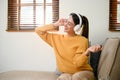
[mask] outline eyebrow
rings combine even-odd
[[[75,24],[69,21],[68,20],[67,18],[66,22],[71,25],[73,25]]]

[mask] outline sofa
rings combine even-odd
[[[95,56],[97,57],[90,55],[90,64],[92,60],[93,64],[95,60],[95,63],[96,66],[92,68],[96,70],[95,73],[96,76],[97,74],[97,78],[95,79],[100,80],[120,80],[120,61],[119,63],[120,59],[120,38],[107,38],[104,42],[103,46],[103,50],[100,52],[102,53]],[[9,71],[0,73],[0,80],[56,80],[58,76],[54,73],[56,72],[39,71],[21,71],[17,70],[19,71]],[[92,56],[94,59],[94,57],[96,58],[97,58],[96,60],[92,59]]]
[[[120,59],[120,38],[107,38],[104,42],[103,47],[103,51],[102,49],[101,54],[97,53],[98,54],[93,54],[90,59],[90,65],[92,61],[92,63],[95,63],[90,66],[92,66],[97,79],[98,80],[120,80],[120,61],[119,63]],[[97,56],[97,60],[96,58]]]

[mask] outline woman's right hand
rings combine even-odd
[[[64,24],[66,20],[67,19],[62,18],[60,19],[54,23],[52,24],[56,27],[61,26],[64,26]]]

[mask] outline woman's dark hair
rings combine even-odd
[[[89,23],[87,17],[83,16],[79,14],[82,18],[82,23],[83,27],[82,36],[87,37],[85,38],[89,38]],[[79,17],[78,17],[76,13],[72,13],[69,15],[71,15],[75,24],[76,25],[80,23]]]

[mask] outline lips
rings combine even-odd
[[[68,30],[66,27],[64,29],[65,31]]]

